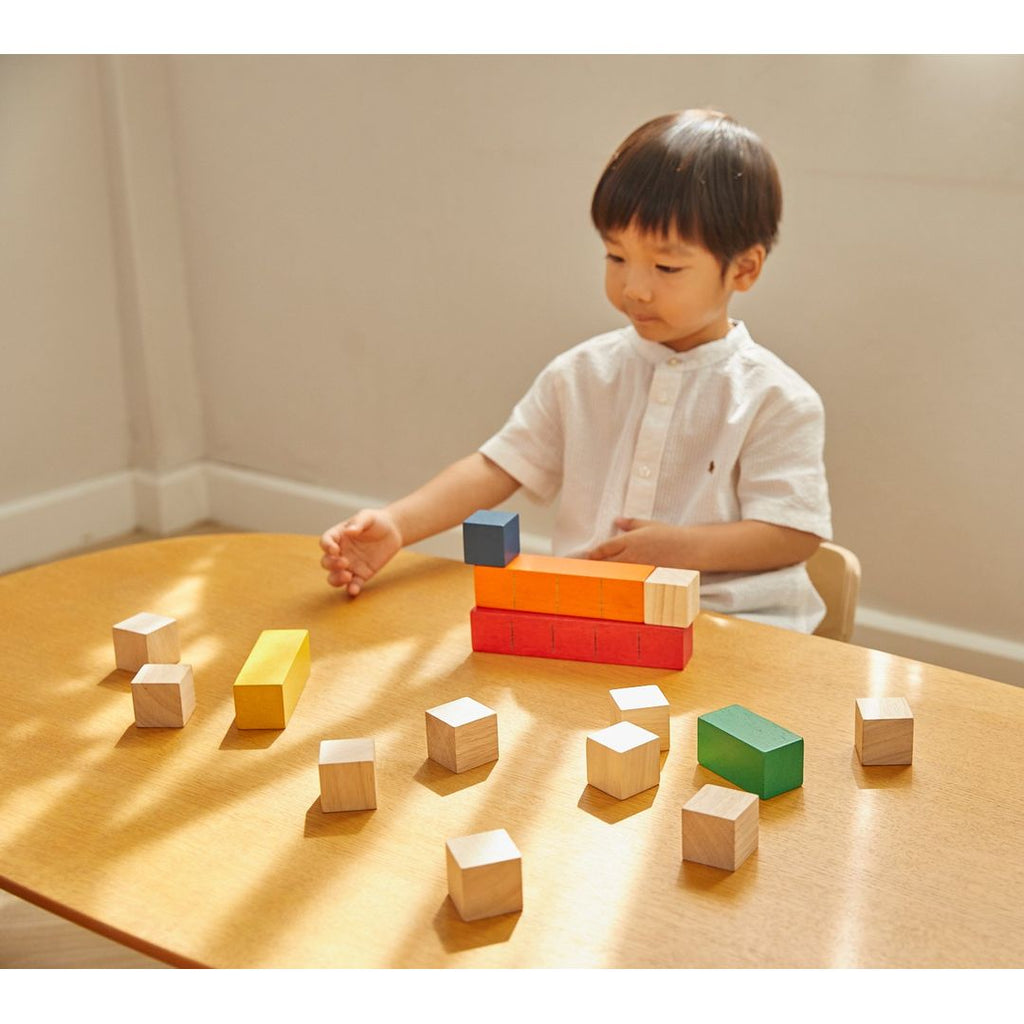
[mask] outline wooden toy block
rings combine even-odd
[[[117,669],[137,673],[146,663],[161,664],[172,664],[180,662],[180,647],[177,621],[171,618],[150,613],[139,613],[113,626],[113,642]]]
[[[507,569],[482,566],[474,566],[474,588],[476,605],[480,607],[509,610],[514,610],[514,590],[515,574]]]
[[[514,615],[512,623],[513,651],[518,655],[522,656],[550,658],[554,656],[554,616],[530,613]]]
[[[470,611],[471,638],[473,651],[504,654],[513,654],[512,613],[501,610],[475,607]]]
[[[913,713],[906,698],[860,698],[855,701],[855,746],[862,766],[912,764],[914,727]]]
[[[479,510],[465,520],[463,526],[464,561],[470,564],[497,567],[504,567],[517,556],[520,550],[519,514],[499,511]]]
[[[550,560],[544,556],[528,555],[519,555],[506,570],[513,576],[513,609],[519,611],[537,612],[553,614],[557,612],[558,574],[550,570]]]
[[[334,812],[375,809],[377,805],[375,774],[375,741],[371,738],[322,740],[319,749],[320,808],[325,812]]]
[[[476,566],[474,578],[476,606],[481,607],[644,623],[644,581],[655,569],[651,566],[527,554],[520,554],[503,569]]]
[[[708,783],[682,807],[682,859],[732,871],[736,870],[757,847],[759,827],[759,801],[756,795]]]
[[[498,759],[498,737],[496,712],[470,697],[464,697],[425,711],[428,757],[453,772],[460,773]]]
[[[802,785],[804,742],[801,737],[739,705],[733,705],[699,716],[697,724],[697,754],[699,763],[743,789],[767,799]]]
[[[686,668],[693,653],[693,625],[683,628],[644,625],[639,628],[640,654],[639,665],[649,667],[681,670]]]
[[[504,828],[446,840],[447,879],[449,895],[461,918],[466,922],[523,910],[522,861],[520,852]]]
[[[284,729],[302,692],[310,672],[309,631],[299,629],[284,630],[267,630],[262,632],[235,681],[233,689],[237,729]]]
[[[553,617],[554,650],[553,657],[561,659],[588,662],[597,662],[596,624],[598,620],[567,616],[565,617]]]
[[[601,663],[621,665],[638,665],[640,660],[640,645],[638,624],[611,620],[597,620],[595,631],[597,658]]]
[[[165,727],[182,728],[195,710],[195,697],[193,671],[189,664],[144,664],[131,681],[131,690],[136,727]]]
[[[586,744],[587,778],[590,785],[621,801],[660,784],[660,741],[656,734],[625,720],[587,736]]]
[[[685,628],[693,623],[700,609],[699,589],[700,585],[700,574],[695,570],[658,567],[644,580],[644,623]]]
[[[609,690],[612,723],[628,721],[658,735],[660,743],[660,750],[665,751],[670,748],[670,711],[669,702],[660,688],[655,685],[643,685]]]
[[[473,649],[480,652],[507,654],[680,670],[685,668],[692,654],[692,627],[682,630],[671,627],[646,626],[640,623],[615,623],[597,619],[476,607],[469,612]]]
[[[603,583],[602,578],[575,574],[557,574],[556,579],[556,614],[578,617],[596,617],[595,611],[599,612],[602,606],[602,593]]]

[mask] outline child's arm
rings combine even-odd
[[[752,572],[778,569],[805,561],[817,550],[821,539],[813,534],[756,520],[697,526],[679,526],[639,519],[617,519],[615,525],[622,532],[588,553],[588,558],[692,569],[704,572]]]
[[[334,587],[346,587],[350,596],[356,596],[365,584],[404,546],[415,543],[457,525],[478,509],[490,508],[509,498],[519,487],[518,481],[480,453],[476,452],[448,467],[421,488],[382,509],[364,509],[325,532],[320,541],[324,554],[320,565],[328,572],[328,582]]]

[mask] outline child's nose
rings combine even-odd
[[[649,276],[639,269],[631,269],[626,278],[624,291],[627,298],[639,301],[651,301],[652,293]]]

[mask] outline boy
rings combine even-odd
[[[728,318],[730,298],[753,287],[777,235],[782,192],[773,160],[759,138],[722,113],[699,110],[657,117],[632,133],[612,157],[595,190],[590,213],[606,249],[606,295],[632,325],[589,340],[557,357],[539,376],[498,434],[418,490],[381,510],[364,510],[327,531],[321,540],[329,583],[354,595],[402,547],[459,524],[475,510],[500,505],[521,486],[541,502],[561,494],[553,544],[555,554],[701,570],[701,607],[812,633],[825,610],[802,564],[832,532],[823,458],[824,416],[819,396],[790,367],[752,341],[743,324]]]

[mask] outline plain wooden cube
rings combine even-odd
[[[694,570],[658,567],[644,580],[644,622],[648,624],[684,628],[692,625],[700,610],[700,573]]]
[[[449,894],[461,918],[466,922],[523,910],[522,863],[520,852],[504,828],[447,840],[446,846],[447,877]]]
[[[375,809],[377,805],[375,774],[375,741],[371,738],[321,740],[319,751],[319,772],[321,795],[321,809],[326,812],[350,811]]]
[[[757,847],[759,824],[759,799],[757,795],[708,783],[682,807],[682,859],[732,871],[737,869]]]
[[[131,681],[131,690],[136,727],[183,727],[195,709],[194,681],[192,667],[187,664],[144,664]]]
[[[914,722],[912,710],[904,697],[892,698],[861,698],[856,700],[855,711],[855,745],[861,764],[870,766],[911,764],[913,752]]]
[[[113,639],[116,667],[120,670],[136,673],[146,664],[172,664],[180,662],[180,646],[177,620],[150,613],[139,613],[113,626]]]
[[[670,748],[670,727],[669,702],[659,687],[655,685],[637,686],[609,690],[612,723],[628,721],[658,735],[660,742],[660,750],[665,751]]]
[[[587,736],[586,746],[587,778],[590,785],[621,801],[660,784],[660,741],[657,734],[632,723],[623,721]]]
[[[498,759],[497,713],[469,696],[429,709],[425,714],[428,757],[453,772],[460,773]]]

